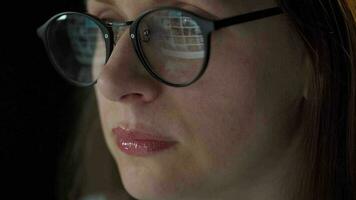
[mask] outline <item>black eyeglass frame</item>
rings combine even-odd
[[[210,41],[212,32],[222,28],[230,26],[277,15],[282,14],[283,10],[279,7],[275,7],[226,18],[219,20],[212,20],[204,18],[184,9],[173,7],[161,7],[149,10],[143,13],[134,21],[120,22],[119,24],[123,26],[130,26],[130,37],[134,47],[135,51],[141,62],[150,75],[159,81],[167,85],[175,87],[185,87],[197,81],[205,73],[210,57]],[[182,84],[175,84],[163,79],[151,69],[150,64],[143,51],[139,40],[140,34],[138,34],[138,29],[140,22],[144,17],[153,12],[159,11],[160,10],[176,10],[184,13],[188,17],[192,18],[197,23],[201,30],[204,41],[204,49],[205,55],[202,68],[197,76],[190,82]],[[103,34],[107,53],[105,63],[107,62],[114,48],[114,33],[112,29],[112,23],[106,23],[95,16],[86,13],[74,12],[62,12],[52,17],[45,23],[37,29],[37,33],[44,43],[46,49],[52,63],[56,69],[66,80],[75,85],[84,87],[94,85],[97,81],[96,79],[93,83],[87,84],[81,83],[70,79],[61,69],[54,56],[51,52],[51,43],[48,38],[48,31],[50,26],[53,21],[64,15],[77,14],[87,17],[97,24]]]

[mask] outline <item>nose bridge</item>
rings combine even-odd
[[[138,73],[142,75],[145,71],[144,67],[142,65],[134,47],[130,34],[130,25],[126,25],[124,26],[119,26],[115,27],[115,31],[113,27],[114,40],[113,49],[107,64],[106,64],[108,68],[117,68],[117,70],[125,68],[125,72],[133,72]]]
[[[124,99],[133,99],[125,97],[133,97],[137,100],[140,99],[146,101],[153,100],[157,93],[157,82],[151,79],[148,73],[142,65],[136,53],[129,34],[129,25],[119,27],[115,32],[118,33],[116,43],[107,63],[103,67],[102,72],[98,80],[98,87],[102,95],[111,100],[116,101],[121,101]]]
[[[129,60],[130,58],[135,60],[134,64],[136,71],[140,71],[141,73],[145,71],[143,66],[141,67],[140,68],[141,63],[136,51],[130,35],[130,28],[133,21],[128,21],[124,22],[113,22],[109,25],[111,28],[113,36],[113,43],[112,47],[113,49],[109,58],[108,62],[113,59],[120,59]]]
[[[125,34],[130,34],[125,32],[129,31],[130,25],[133,23],[130,21],[127,22],[114,22],[110,23],[111,28],[113,33],[113,44],[116,45],[116,44],[121,37]]]

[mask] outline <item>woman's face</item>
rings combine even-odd
[[[296,140],[300,107],[300,103],[303,97],[305,66],[305,51],[303,43],[289,23],[285,14],[279,15],[228,27],[214,32],[211,37],[211,55],[206,72],[198,81],[188,87],[176,88],[165,85],[152,78],[146,71],[136,55],[128,32],[119,40],[96,85],[96,90],[103,130],[108,147],[116,162],[125,188],[133,196],[139,199],[171,200],[176,199],[229,199],[234,193],[252,191],[250,186],[256,186],[267,174],[271,174],[286,158],[292,143]],[[208,18],[224,18],[276,6],[275,0],[255,0],[251,1],[235,0],[169,0],[165,1],[151,0],[130,1],[122,0],[103,1],[89,0],[88,11],[101,18],[112,18],[120,20],[133,20],[142,12],[154,7],[166,5],[181,7]],[[152,134],[159,134],[175,144],[166,149],[143,155],[132,155],[120,150],[117,144],[117,136],[112,130],[118,127],[133,130],[146,131]]]

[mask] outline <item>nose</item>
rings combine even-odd
[[[146,103],[154,100],[158,96],[161,89],[161,84],[150,76],[141,63],[135,51],[132,43],[130,40],[128,30],[126,30],[125,34],[118,40],[107,63],[103,67],[102,72],[97,82],[97,88],[100,94],[109,100],[124,103]]]

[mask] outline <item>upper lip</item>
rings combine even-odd
[[[135,140],[149,140],[168,141],[174,141],[172,138],[165,136],[154,129],[149,127],[142,124],[136,124],[120,123],[118,126],[112,129],[113,134],[114,134],[120,137],[128,137]]]

